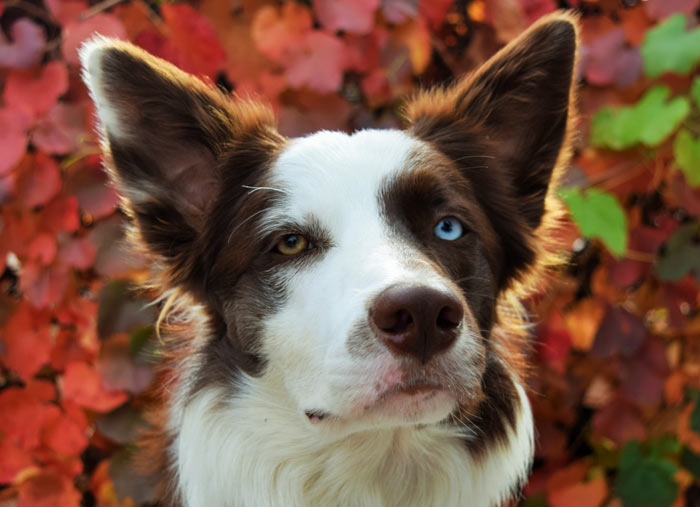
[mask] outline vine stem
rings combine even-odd
[[[80,14],[80,19],[83,20],[87,19],[95,15],[111,8],[126,0],[104,0],[99,3],[94,5]]]

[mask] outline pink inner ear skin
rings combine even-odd
[[[182,205],[190,207],[194,213],[202,213],[208,210],[218,194],[218,179],[215,173],[216,163],[213,156],[204,148],[190,148],[182,151],[175,160],[167,164],[167,178],[172,186],[180,195]]]

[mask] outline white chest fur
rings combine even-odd
[[[226,400],[222,389],[210,388],[199,393],[172,422],[180,420],[173,451],[177,468],[180,499],[188,506],[296,506],[319,505],[386,506],[462,506],[487,507],[501,504],[526,476],[532,455],[533,429],[530,406],[522,388],[517,386],[521,401],[516,427],[504,443],[495,443],[482,456],[472,457],[465,445],[467,435],[450,425],[370,431],[349,435],[338,441],[329,441],[329,436],[315,431],[301,414],[287,410],[277,390],[254,388],[255,383],[246,383],[242,396]]]

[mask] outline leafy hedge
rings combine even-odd
[[[23,505],[130,505],[149,501],[149,491],[125,465],[135,433],[143,424],[141,415],[159,344],[153,336],[154,309],[144,305],[149,296],[132,290],[146,276],[144,260],[124,249],[117,197],[106,185],[93,128],[93,107],[79,78],[77,47],[93,32],[126,39],[236,93],[261,97],[274,106],[284,135],[301,135],[321,128],[350,130],[372,126],[398,126],[400,102],[418,86],[443,82],[472,69],[537,18],[558,7],[577,8],[582,15],[580,131],[575,162],[560,192],[573,220],[561,229],[561,243],[571,263],[552,277],[550,290],[528,302],[538,316],[533,339],[531,394],[538,427],[537,461],[521,503],[530,506],[575,507],[607,505],[656,506],[700,505],[700,325],[698,287],[700,272],[700,37],[697,0],[649,0],[645,1],[461,0],[202,0],[190,3],[145,2],[140,0],[0,0],[0,470],[0,503]]]

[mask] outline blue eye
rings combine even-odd
[[[453,241],[458,239],[463,236],[464,232],[463,226],[457,218],[449,216],[448,217],[442,218],[434,228],[434,232],[437,237],[444,240]]]

